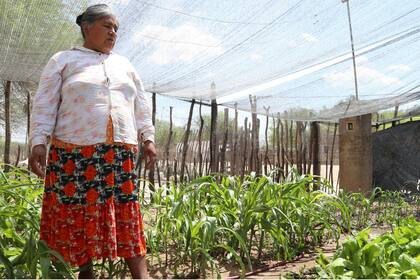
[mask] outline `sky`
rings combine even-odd
[[[186,0],[148,1],[123,0],[119,1],[108,1],[116,13],[121,23],[119,41],[115,51],[128,57],[136,67],[148,90],[168,95],[204,99],[217,97],[218,101],[232,106],[236,101],[241,109],[249,110],[248,94],[255,94],[258,98],[259,110],[270,107],[272,113],[298,107],[318,110],[331,107],[355,94],[354,76],[351,54],[349,25],[346,5],[339,0],[282,0],[190,1]],[[418,66],[419,29],[420,1],[407,0],[403,1],[380,0],[350,0],[350,8],[356,57],[359,99],[364,100],[388,97],[403,93],[416,86],[419,79]],[[189,103],[179,103],[176,99],[160,97],[158,104],[158,116],[168,119],[169,106],[174,106],[175,123],[186,123]],[[210,85],[213,81],[217,87],[212,90]]]
[[[148,91],[159,92],[157,103],[157,117],[169,121],[169,107],[174,106],[174,124],[181,126],[186,123],[190,104],[173,97],[192,98],[207,100],[214,98],[232,108],[235,102],[244,112],[240,113],[240,123],[247,115],[250,108],[248,94],[257,95],[259,112],[264,112],[264,108],[273,113],[300,108],[317,111],[330,108],[338,103],[355,95],[354,71],[352,62],[349,25],[346,5],[339,0],[106,0],[89,0],[87,4],[108,3],[116,14],[120,24],[115,52],[125,56],[131,61],[139,73]],[[391,97],[415,89],[420,79],[419,67],[420,27],[418,20],[420,13],[420,0],[350,0],[350,9],[356,58],[359,99],[364,100]],[[80,0],[76,6],[72,1],[62,0],[70,5],[69,17],[74,17],[81,12]],[[210,113],[209,108],[203,106],[203,114]],[[408,107],[420,104],[416,102],[404,106]],[[198,106],[193,116],[197,117]]]

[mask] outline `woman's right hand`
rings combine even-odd
[[[42,145],[37,145],[32,148],[31,157],[30,155],[29,161],[29,165],[31,169],[38,177],[43,178],[45,177],[46,159],[46,149],[45,145],[41,144]]]

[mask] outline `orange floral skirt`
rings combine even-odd
[[[137,152],[136,147],[132,145],[112,144],[101,144],[85,146],[62,146],[53,144],[49,152],[42,209],[40,232],[40,239],[46,241],[49,247],[59,252],[67,262],[74,266],[79,266],[95,259],[123,257],[127,258],[146,255],[146,247],[142,219],[138,197],[138,188],[134,165]]]

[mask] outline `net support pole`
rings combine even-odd
[[[359,100],[358,87],[357,77],[356,64],[355,57],[354,44],[352,28],[351,21],[351,16],[350,11],[349,0],[342,0],[342,3],[346,3],[348,17],[350,34],[351,45],[352,53],[352,57],[354,74],[355,90],[355,94],[356,100]]]

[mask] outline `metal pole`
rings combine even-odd
[[[349,0],[340,0],[343,2],[341,3],[346,3],[348,16],[351,43],[352,53],[353,66],[354,74],[355,88],[356,100],[359,100],[358,91],[357,75],[356,68],[355,53],[354,49],[354,45],[352,29],[350,11]]]

